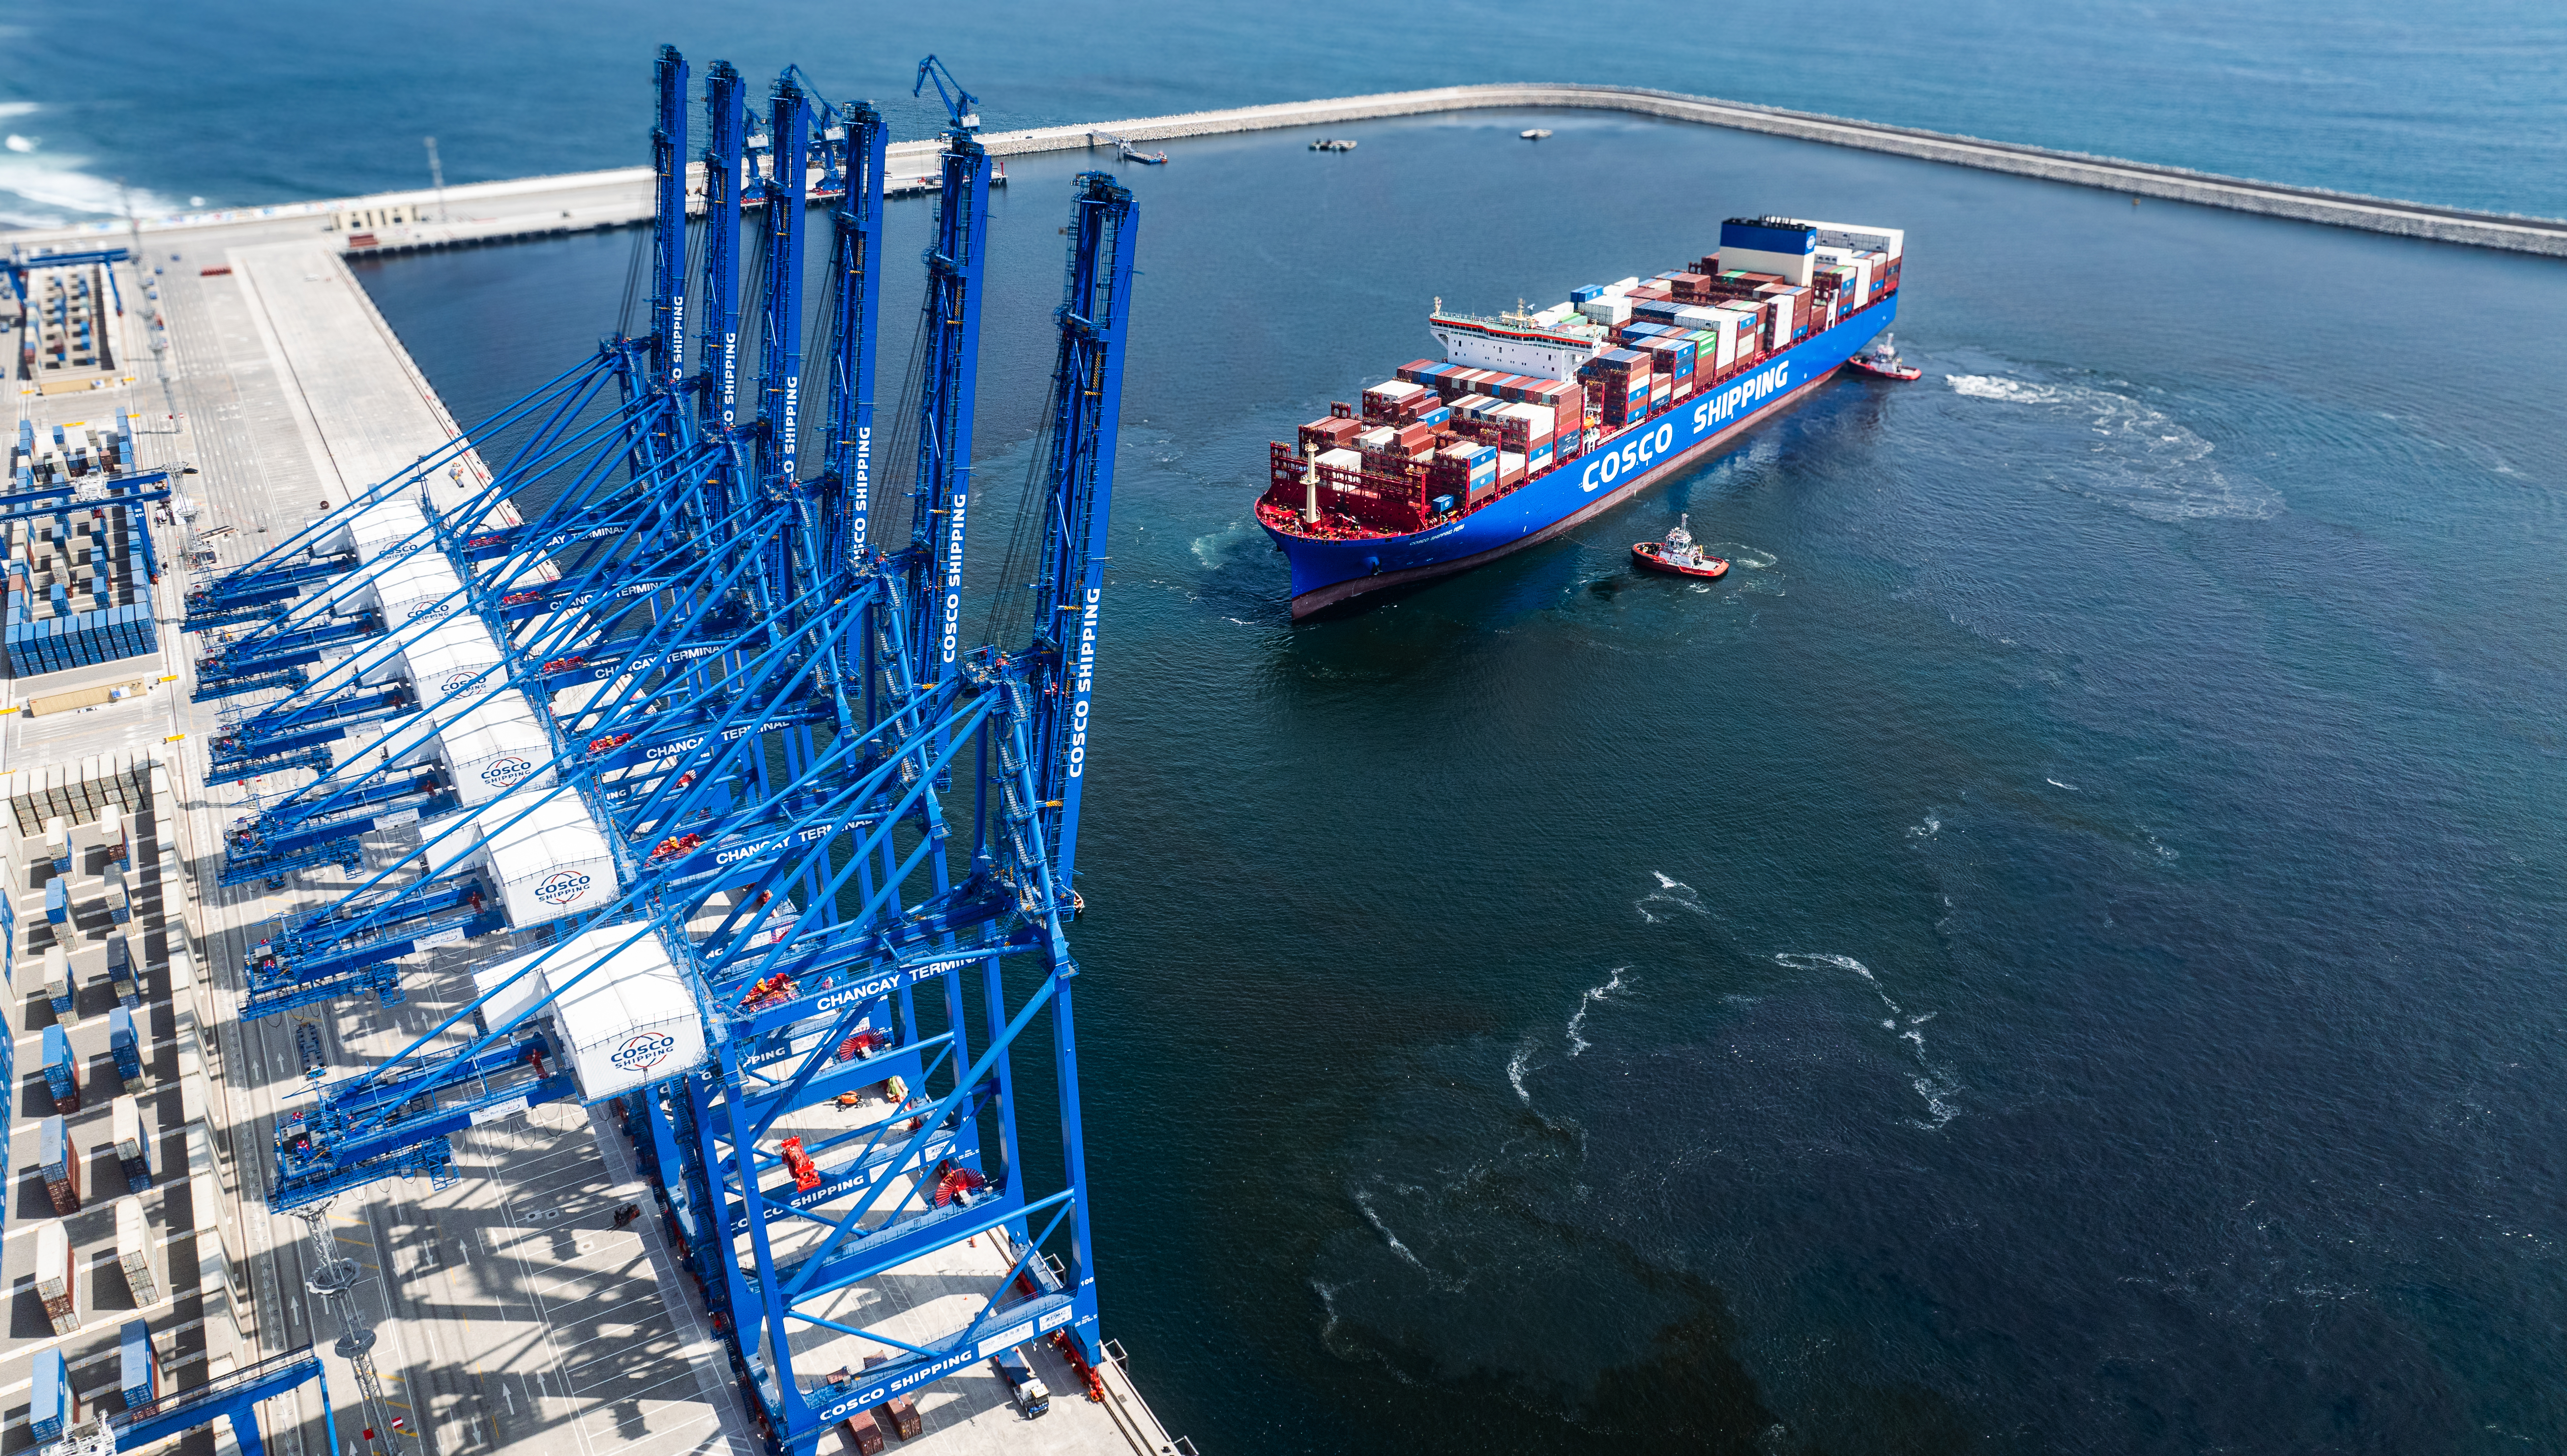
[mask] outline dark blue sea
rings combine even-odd
[[[2567,540],[2567,270],[2547,261],[2285,223],[1718,131],[1556,113],[1364,124],[1354,153],[1314,156],[1297,134],[1168,144],[1170,166],[1138,172],[1140,261],[1084,853],[1081,1044],[1106,1321],[1161,1414],[1208,1452],[2502,1452],[2567,1450],[2567,638],[2557,584]],[[1836,7],[1750,51],[1718,14],[1439,7],[1220,21],[1172,9],[1111,24],[1053,9],[944,36],[893,15],[863,82],[889,93],[928,45],[990,93],[993,126],[1515,74],[1637,81],[2475,206],[2561,213],[2557,11],[2065,5],[2013,19],[2001,7]],[[1427,301],[1489,310],[1697,256],[1741,210],[1852,218],[1909,229],[1897,342],[1926,377],[1905,387],[1842,381],[1716,460],[1562,539],[1348,620],[1288,626],[1284,568],[1250,522],[1270,439],[1428,350]],[[158,130],[130,164],[197,168],[243,198],[396,184],[429,126],[483,175],[634,161],[652,27],[624,12],[440,12],[482,55],[438,52],[428,25],[285,5],[225,21],[242,58],[298,26],[327,44],[274,96],[228,75],[209,124]],[[499,407],[614,329],[634,240],[629,233],[367,265],[367,286],[459,417]],[[1073,156],[1017,159],[998,207],[982,409],[985,479],[1013,480],[1039,406]],[[1631,575],[1625,549],[1686,515],[1738,568],[1711,586]],[[798,55],[828,85],[830,23],[781,11],[737,30],[743,67]],[[894,274],[884,357],[898,362],[918,281]],[[902,203],[889,256],[913,257],[929,213]]]

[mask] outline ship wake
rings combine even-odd
[[[1994,375],[1945,375],[1956,397],[2014,408],[2017,419],[1980,422],[2001,436],[2020,430],[2038,436],[2002,452],[2008,457],[2023,460],[2055,487],[2115,504],[2146,518],[2165,521],[2226,517],[2264,519],[2279,510],[2282,497],[2268,486],[2227,473],[2214,461],[2215,445],[2164,412],[2131,395],[2084,385],[2039,382]]]

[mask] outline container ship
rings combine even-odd
[[[1739,437],[1749,427],[1811,394],[1894,318],[1904,237],[1902,230],[1764,216],[1724,221],[1717,251],[1682,269],[1574,289],[1566,303],[1487,318],[1445,312],[1439,298],[1428,325],[1446,360],[1414,360],[1385,381],[1271,446],[1271,479],[1256,514],[1291,563],[1291,615],[1298,619],[1386,589],[1466,570],[1559,534]]]

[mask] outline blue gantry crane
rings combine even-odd
[[[319,906],[280,921],[245,964],[244,1016],[311,1011],[356,994],[399,1002],[403,965],[444,950],[470,959],[476,996],[388,1061],[326,1080],[278,1129],[271,1207],[305,1216],[384,1177],[455,1178],[454,1136],[525,1107],[564,1099],[615,1107],[774,1452],[808,1456],[833,1422],[1038,1336],[1089,1366],[1102,1358],[1072,1019],[1071,889],[1100,630],[1115,432],[1133,269],[1133,197],[1104,172],[1077,178],[1043,438],[1003,556],[990,642],[966,636],[965,573],[990,173],[975,99],[931,56],[917,70],[948,112],[918,344],[889,449],[874,448],[886,126],[870,104],[836,105],[789,67],[752,119],[744,80],[725,62],[706,68],[702,197],[688,193],[689,66],[664,48],[655,75],[650,334],[614,339],[462,440],[452,441],[191,596],[189,629],[233,635],[198,681],[233,685],[215,774],[261,784],[226,844],[224,883],[341,872]],[[1027,1158],[1023,1093],[1039,1082],[1060,1155]],[[830,227],[819,299],[802,295],[812,204]],[[826,417],[808,439],[806,378]],[[516,441],[488,467],[473,440]]]
[[[256,1405],[310,1381],[319,1383],[321,1412],[329,1450],[338,1450],[337,1430],[322,1363],[309,1345],[212,1376],[201,1384],[137,1400],[131,1391],[126,1410],[76,1425],[63,1421],[59,1407],[50,1418],[44,1411],[31,1412],[30,1424],[41,1433],[33,1448],[42,1456],[116,1456],[119,1451],[140,1451],[219,1419],[227,1423],[243,1456],[264,1456],[264,1447],[255,1416]],[[61,1358],[57,1352],[39,1356],[39,1386],[44,1385],[42,1361]]]

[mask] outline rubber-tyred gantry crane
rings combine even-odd
[[[340,872],[324,903],[281,924],[245,965],[244,1015],[267,1016],[363,992],[398,1001],[403,963],[456,945],[472,956],[476,997],[390,1060],[328,1083],[278,1129],[273,1208],[306,1209],[389,1176],[454,1177],[453,1136],[539,1101],[609,1103],[630,1132],[773,1450],[808,1456],[829,1424],[1032,1338],[1053,1337],[1080,1363],[1101,1360],[1073,1026],[1070,885],[1088,738],[1133,242],[1133,198],[1103,172],[1078,178],[1043,447],[1001,581],[1001,642],[963,638],[980,299],[990,220],[977,104],[931,56],[918,70],[949,107],[909,419],[915,447],[876,451],[875,385],[887,129],[870,105],[834,105],[788,68],[753,127],[742,79],[724,62],[707,68],[701,185],[688,186],[689,67],[670,49],[657,66],[650,335],[606,340],[588,361],[193,596],[193,629],[231,634],[212,656],[278,676],[231,698],[222,758],[290,782],[248,803],[227,844],[226,883]],[[1059,1156],[1024,1157],[1020,1080],[1057,1110]],[[807,206],[826,203],[828,264],[817,301],[802,298]],[[492,468],[471,441],[515,441]],[[906,498],[906,533],[876,518]]]

